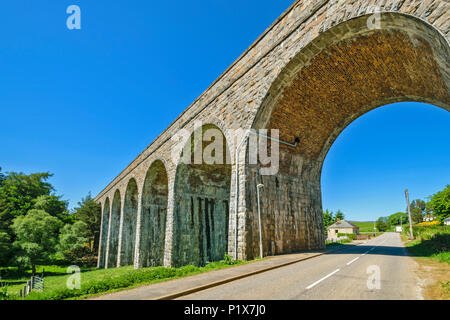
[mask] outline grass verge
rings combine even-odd
[[[414,240],[410,240],[408,230],[402,233],[402,238],[408,251],[415,259],[419,263],[417,275],[425,285],[424,290],[424,295],[425,299],[441,299],[450,300],[450,283],[449,279],[450,269],[450,253],[449,249],[450,243],[450,226],[413,226]]]
[[[415,240],[409,240],[409,235],[408,230],[402,233],[402,237],[408,250],[413,256],[418,257],[430,258],[439,262],[450,264],[450,226],[440,226],[422,227],[414,226],[413,231]]]
[[[71,290],[67,287],[67,282],[77,276],[67,274],[63,275],[51,276],[45,278],[45,290],[41,292],[34,291],[24,299],[27,300],[51,300],[82,299],[96,295],[109,293],[121,290],[133,288],[142,285],[146,285],[154,283],[188,276],[210,271],[222,269],[251,262],[223,260],[219,262],[212,262],[203,267],[197,267],[191,265],[177,268],[154,267],[138,269],[133,269],[133,266],[109,269],[101,269],[81,271],[79,274],[80,284],[80,288]],[[13,300],[22,299],[17,295],[24,284],[7,286],[8,294],[0,293],[0,298]]]

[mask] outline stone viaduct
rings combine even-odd
[[[408,101],[426,102],[450,111],[450,4],[443,0],[384,0],[376,1],[342,0],[299,0],[294,3],[197,99],[149,146],[95,198],[103,206],[98,267],[107,268],[134,264],[136,268],[155,265],[176,266],[191,264],[199,265],[222,258],[226,252],[237,259],[252,259],[259,255],[258,205],[256,195],[257,184],[263,183],[260,200],[263,249],[265,256],[311,249],[324,248],[321,195],[321,171],[325,156],[335,140],[348,124],[370,110],[393,102]],[[171,138],[181,130],[204,132],[207,127],[219,129],[225,140],[224,152],[232,162],[228,164],[186,164],[174,159],[176,141]],[[238,139],[229,130],[238,129],[279,129],[279,168],[278,173],[270,175],[261,174],[262,163],[249,164],[249,135]],[[201,129],[194,126],[200,121],[204,125]],[[202,141],[202,149],[208,146]]]

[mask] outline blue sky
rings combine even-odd
[[[49,171],[55,175],[51,180],[57,192],[69,200],[71,208],[90,191],[95,195],[138,155],[247,48],[293,1],[239,1],[231,0],[159,2],[153,1],[64,1],[60,0],[36,1],[15,0],[2,3],[0,14],[0,108],[2,121],[0,128],[0,165],[4,171],[18,171],[27,172]],[[352,220],[368,220],[404,209],[403,189],[409,187],[413,198],[426,196],[442,188],[450,179],[448,162],[450,151],[448,147],[450,120],[448,112],[435,107],[413,104],[403,104],[378,109],[363,116],[346,129],[333,146],[325,162],[322,179],[324,208],[343,210]],[[67,30],[66,25],[66,8],[72,4],[80,5],[82,16],[82,30]]]

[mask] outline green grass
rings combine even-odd
[[[413,226],[413,232],[415,240],[409,241],[409,229],[404,231],[402,235],[403,239],[407,240],[406,245],[409,251],[413,256],[429,258],[445,263],[450,264],[450,226],[433,226],[423,227]]]
[[[445,295],[449,297],[450,297],[450,281],[446,281],[448,282],[442,282],[440,283],[444,294]]]
[[[45,277],[45,288],[44,292],[40,292],[34,291],[24,299],[29,300],[53,300],[76,299],[86,298],[94,295],[103,294],[153,283],[184,277],[209,271],[222,269],[235,265],[247,263],[243,261],[231,261],[223,260],[219,262],[213,262],[203,267],[187,266],[176,268],[154,267],[138,269],[135,270],[132,266],[108,269],[97,269],[87,268],[81,271],[80,276],[81,288],[72,290],[67,288],[67,281],[71,275],[66,273],[66,268],[61,267],[53,269],[59,275],[53,275]],[[21,299],[18,295],[20,290],[24,285],[24,281],[29,280],[29,278],[14,279],[19,284],[12,284],[7,287],[8,293],[10,299]],[[50,266],[45,266],[45,270],[50,269]],[[2,294],[0,291],[0,299],[2,299]],[[14,283],[14,281],[9,282]]]
[[[341,245],[346,243],[350,243],[353,241],[350,239],[342,239],[344,240],[340,240],[336,242],[330,241],[326,241],[326,246],[327,248]]]
[[[351,222],[355,225],[359,227],[359,232],[372,232],[374,231],[373,227],[375,223],[373,222]]]

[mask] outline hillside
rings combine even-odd
[[[349,221],[353,224],[359,227],[361,229],[358,231],[363,232],[372,232],[374,231],[373,228],[375,224],[375,221],[362,221],[364,222],[356,221]]]

